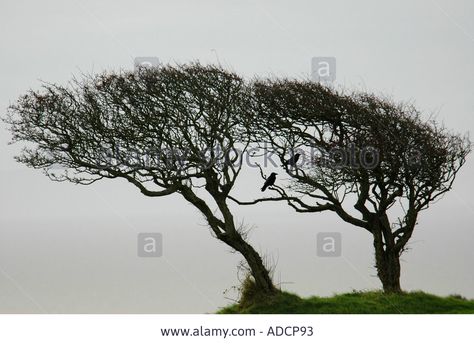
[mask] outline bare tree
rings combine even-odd
[[[271,149],[277,156],[292,183],[286,187],[274,186],[269,188],[278,195],[247,202],[232,198],[240,204],[253,204],[266,201],[284,200],[298,212],[312,212],[333,211],[344,221],[372,233],[377,273],[385,292],[400,292],[400,257],[412,235],[420,212],[451,189],[456,176],[471,149],[469,138],[452,134],[433,121],[422,120],[418,111],[411,105],[398,104],[386,99],[367,94],[344,94],[317,83],[306,81],[278,80],[267,80],[254,82],[253,114],[251,130],[255,141],[262,148]],[[287,159],[298,152],[301,158],[298,162]]]
[[[236,222],[228,204],[228,198],[243,166],[238,154],[247,147],[250,139],[242,122],[242,116],[249,104],[248,88],[240,77],[217,67],[196,64],[177,66],[162,66],[136,72],[106,73],[96,76],[87,76],[80,80],[74,80],[66,87],[46,83],[40,92],[30,91],[11,106],[5,120],[10,126],[14,142],[26,142],[26,146],[16,160],[36,169],[43,169],[48,177],[57,181],[68,181],[78,184],[88,185],[105,178],[122,178],[135,186],[146,196],[157,197],[179,194],[202,213],[215,237],[242,255],[248,264],[257,289],[261,293],[271,295],[276,292],[269,273],[257,251],[246,241],[246,234]],[[61,172],[56,171],[58,164],[65,169]]]

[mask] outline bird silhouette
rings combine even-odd
[[[285,166],[295,166],[300,157],[300,153],[299,153],[294,154],[294,155],[284,162]]]
[[[276,180],[276,173],[272,172],[268,178],[266,180],[262,188],[261,189],[262,192],[266,190],[267,187],[274,185],[274,184]]]

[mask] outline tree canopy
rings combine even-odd
[[[281,165],[291,179],[291,186],[271,188],[279,197],[257,199],[250,202],[237,201],[242,204],[254,204],[259,202],[284,199],[298,212],[312,212],[333,211],[346,222],[368,230],[374,237],[377,270],[386,290],[399,291],[399,258],[413,232],[420,212],[451,189],[457,174],[471,149],[471,144],[468,138],[450,132],[433,120],[423,120],[418,110],[411,104],[398,104],[388,99],[365,93],[343,93],[319,83],[284,79],[280,80],[258,80],[253,85],[252,130],[253,140],[263,150],[272,150],[280,160]],[[302,159],[294,165],[288,165],[288,157],[298,152]]]
[[[246,234],[235,221],[228,202],[251,205],[267,201],[285,201],[298,212],[334,212],[344,221],[372,233],[378,274],[386,291],[400,291],[400,256],[411,237],[421,211],[449,191],[471,148],[469,139],[449,131],[434,120],[425,120],[413,105],[399,103],[367,93],[344,93],[316,82],[284,79],[246,81],[236,74],[215,66],[204,66],[196,63],[176,66],[165,65],[135,72],[106,73],[74,80],[67,86],[46,83],[40,91],[29,91],[10,107],[5,120],[10,126],[14,142],[27,143],[17,160],[33,168],[42,169],[53,180],[89,184],[105,178],[122,178],[134,185],[146,196],[157,197],[178,193],[203,214],[215,237],[243,255],[259,291],[271,294],[275,291],[269,272],[260,256],[246,240]],[[256,145],[263,151],[274,152],[292,183],[287,187],[279,186],[273,173],[264,185],[277,195],[244,202],[235,197],[233,190],[244,163],[240,155]],[[58,163],[64,170],[57,170]]]
[[[245,230],[237,224],[227,202],[228,195],[234,186],[242,167],[239,155],[251,141],[243,119],[249,104],[249,90],[242,78],[219,67],[196,64],[175,66],[164,65],[151,69],[142,69],[137,72],[107,73],[73,81],[66,87],[47,83],[40,92],[30,91],[10,107],[6,120],[10,125],[14,142],[25,142],[26,146],[17,160],[31,167],[44,170],[51,179],[61,181],[67,180],[79,184],[90,184],[105,178],[123,178],[135,186],[146,196],[159,197],[176,193],[181,195],[201,212],[216,237],[243,255],[259,290],[268,294],[276,291],[260,256],[246,240]],[[58,164],[65,168],[61,173],[56,169]]]

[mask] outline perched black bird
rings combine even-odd
[[[294,155],[284,162],[285,166],[291,165],[289,166],[295,166],[300,157],[300,153],[299,153],[294,154]]]
[[[267,187],[274,185],[274,184],[276,180],[276,173],[272,172],[268,178],[266,180],[262,188],[261,189],[262,192],[266,190]]]

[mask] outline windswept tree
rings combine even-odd
[[[253,113],[251,130],[255,141],[262,148],[273,152],[290,178],[291,184],[285,187],[277,186],[268,188],[275,193],[273,197],[264,197],[251,202],[236,201],[242,204],[253,204],[266,201],[284,200],[298,212],[312,212],[333,211],[346,222],[366,230],[372,234],[377,273],[385,292],[400,292],[400,257],[412,235],[420,213],[451,189],[456,176],[471,149],[469,139],[451,133],[433,121],[424,121],[413,106],[400,104],[368,94],[343,94],[323,85],[307,81],[278,80],[256,81],[253,90]]]
[[[162,197],[172,194],[179,194],[201,212],[215,237],[243,256],[253,278],[257,291],[265,295],[271,295],[276,292],[268,270],[257,251],[247,242],[244,230],[236,221],[228,204],[228,198],[243,167],[239,155],[248,146],[250,139],[242,122],[242,116],[249,104],[249,89],[240,77],[217,67],[191,64],[180,66],[162,66],[136,72],[106,73],[73,81],[66,87],[53,84],[45,84],[41,91],[30,91],[10,107],[5,121],[10,125],[13,141],[27,144],[16,160],[36,169],[42,169],[50,179],[88,185],[105,178],[122,178],[138,188],[141,193],[149,197]],[[58,166],[64,169],[58,173]]]

